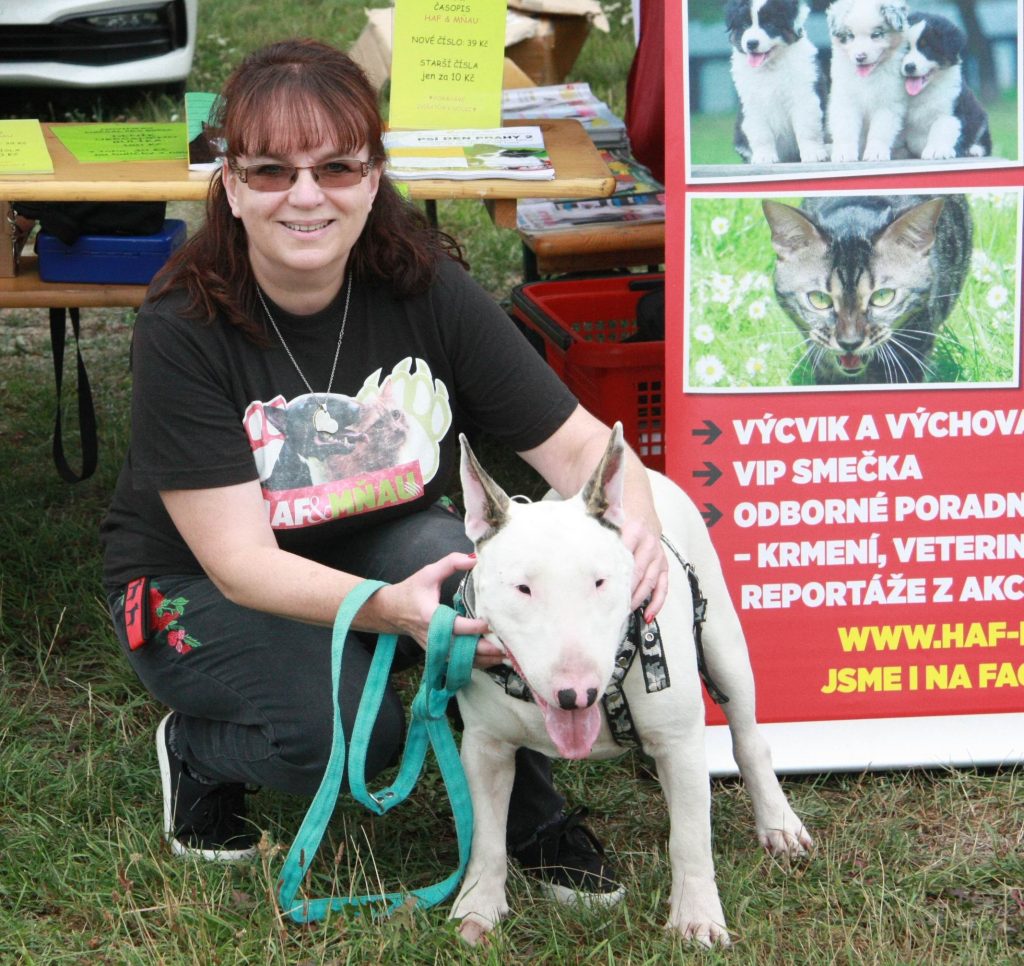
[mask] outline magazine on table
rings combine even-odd
[[[581,124],[595,144],[599,146],[621,145],[626,143],[626,130],[624,121],[615,114],[605,102],[596,96],[587,82],[574,82],[564,84],[504,90],[502,97],[502,116],[505,121],[524,118],[540,118],[551,119],[566,118],[576,120]]]
[[[554,201],[532,200],[517,205],[517,228],[526,234],[532,234],[550,231],[567,230],[601,224],[637,224],[665,222],[665,192],[661,191],[616,195],[608,197],[568,201]]]
[[[614,191],[616,195],[627,193],[655,193],[665,191],[664,186],[653,175],[648,168],[635,159],[627,149],[600,149],[600,156],[615,178],[616,183]]]
[[[555,174],[540,128],[526,126],[508,128],[408,131],[390,131],[385,135],[384,142],[388,157],[387,174],[397,180],[434,179],[486,179],[551,180]]]

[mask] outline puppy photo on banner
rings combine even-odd
[[[813,177],[1016,166],[1022,159],[1020,112],[1021,53],[1018,42],[1022,17],[1022,0],[981,0],[969,3],[946,0],[688,0],[684,11],[687,177],[692,182]]]

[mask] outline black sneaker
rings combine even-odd
[[[518,862],[524,873],[539,880],[542,890],[557,901],[568,904],[580,903],[586,905],[615,905],[625,896],[625,889],[615,878],[615,871],[600,842],[582,822],[588,813],[585,807],[580,806],[564,814],[556,821],[540,830],[528,841],[510,851],[510,855]]]
[[[169,723],[173,714],[168,714],[159,724],[156,734],[156,744],[162,782],[164,834],[175,855],[190,856],[206,860],[235,861],[254,857],[258,852],[258,835],[245,819],[245,788],[244,784],[226,783],[210,784],[197,781],[186,772],[182,761],[171,748],[168,741]]]

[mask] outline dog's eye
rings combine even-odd
[[[872,32],[870,36],[872,40],[877,40],[881,39],[884,35],[884,31],[879,29]]]
[[[833,301],[830,295],[824,291],[816,290],[808,292],[806,297],[810,305],[817,310],[826,310],[832,307]]]
[[[595,581],[595,588],[599,588],[602,587],[605,582],[605,578],[600,578]]]
[[[516,588],[520,593],[526,596],[531,596],[531,590],[529,586],[525,584],[519,584]]]
[[[881,288],[872,293],[869,300],[871,305],[875,307],[884,307],[890,305],[895,298],[896,294],[895,290],[891,288]]]

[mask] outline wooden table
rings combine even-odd
[[[206,196],[211,173],[189,171],[184,160],[104,163],[83,163],[76,160],[54,133],[59,124],[43,124],[43,131],[54,166],[53,174],[0,175],[0,206],[17,201],[202,201]],[[515,229],[517,199],[530,197],[559,198],[607,197],[614,191],[614,179],[581,125],[572,119],[517,121],[509,124],[540,126],[555,170],[555,178],[548,181],[518,181],[510,179],[468,180],[422,180],[407,183],[412,200],[475,199],[485,201],[497,226]],[[139,306],[147,286],[131,285],[41,282],[34,259],[27,257],[21,260],[17,276],[0,278],[0,307],[76,307]]]

